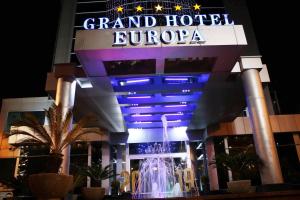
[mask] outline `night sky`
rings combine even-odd
[[[43,96],[47,95],[44,90],[45,86],[46,74],[51,70],[54,47],[54,43],[56,35],[58,18],[60,9],[59,0],[42,0],[37,1],[13,1],[2,7],[12,12],[2,17],[1,27],[2,37],[2,56],[0,86],[0,98],[28,97],[35,96]],[[299,58],[299,31],[297,25],[299,25],[296,1],[290,1],[285,5],[276,1],[256,0],[247,0],[259,46],[264,62],[268,67],[272,82],[271,87],[277,91],[282,113],[300,113],[300,95],[299,82],[300,78],[299,73],[300,63],[296,62]]]

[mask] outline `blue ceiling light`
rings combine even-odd
[[[141,128],[145,129],[152,128],[161,128],[162,126],[162,122],[160,121],[144,121],[140,122],[127,122],[126,125],[128,129],[135,128]],[[168,128],[177,127],[184,127],[189,125],[189,120],[176,120],[168,122]]]
[[[127,99],[147,99],[152,98],[152,96],[126,96]]]
[[[169,84],[179,84],[188,83],[192,83],[194,82],[192,77],[164,77],[163,80],[164,83]]]
[[[153,107],[151,106],[136,106],[132,107],[128,107],[131,109],[148,109]]]
[[[181,120],[169,120],[171,121],[167,121],[167,123],[178,123],[183,121]]]
[[[134,114],[130,116],[134,117],[149,117],[153,115],[151,114]]]
[[[181,113],[168,113],[163,115],[167,116],[183,116],[185,114]]]
[[[151,105],[145,105],[139,104],[139,106],[121,106],[121,110],[124,116],[128,115],[137,114],[148,114],[173,113],[177,113],[181,112],[186,113],[192,113],[196,108],[196,104],[194,103],[189,103],[184,105],[179,103],[177,104]]]
[[[157,122],[161,122],[161,119],[162,115],[165,115],[168,121],[180,122],[175,120],[184,120],[186,121],[191,119],[192,117],[192,112],[184,113],[167,113],[163,112],[165,113],[154,113],[150,114],[146,113],[142,113],[134,114],[124,115],[124,120],[129,123],[132,123],[138,121],[148,121]],[[165,108],[164,110],[166,110]]]
[[[112,77],[111,80],[112,85],[123,115],[126,126],[128,129],[133,128],[141,128],[145,129],[158,128],[162,128],[161,116],[166,115],[169,127],[185,127],[189,126],[191,120],[194,112],[202,95],[202,90],[210,77],[210,74],[194,74],[192,75],[186,74],[184,75],[160,75],[125,77]]]
[[[173,108],[184,107],[188,106],[185,104],[179,104],[175,105],[169,105],[163,106],[166,108]]]
[[[148,121],[138,121],[134,122],[134,124],[152,124],[154,122]]]
[[[198,76],[198,82],[201,83],[205,83],[209,80],[210,74],[202,74]]]
[[[180,93],[175,93],[177,94],[174,93],[172,94],[164,94],[161,96],[168,98],[180,97],[181,95],[181,97],[184,96],[189,96],[193,94],[194,93],[182,93],[184,94]]]
[[[128,79],[120,80],[119,83],[120,86],[124,86],[137,85],[143,85],[151,83],[151,79],[149,78],[131,78],[133,79]]]
[[[188,78],[174,77],[170,77],[168,78],[163,79],[166,81],[187,81],[190,79]]]

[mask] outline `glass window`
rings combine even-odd
[[[251,151],[255,151],[254,143],[253,140],[252,135],[244,135],[242,136],[233,136],[227,137],[228,148],[229,149],[225,149],[225,145],[226,141],[223,139],[226,137],[218,137],[214,138],[214,142],[215,152],[216,155],[224,153],[228,150],[229,154],[230,155],[234,155],[240,152],[241,150],[250,145],[254,145],[251,147]],[[228,170],[221,166],[217,166],[219,184],[220,188],[227,188],[227,183],[229,179],[228,172]],[[244,175],[244,179],[251,179],[252,185],[260,185],[261,183],[259,171],[255,168],[250,172],[254,172],[241,175],[239,176],[243,177]],[[232,172],[233,174],[234,176],[234,172]]]
[[[44,124],[45,120],[45,112],[43,111],[31,111],[29,112],[9,112],[7,117],[6,124],[4,131],[8,133],[10,132],[10,129],[12,125],[15,121],[20,120],[24,118],[26,114],[31,114],[35,116],[38,120],[40,124]]]
[[[92,147],[92,161],[93,163],[97,163],[102,161],[102,147],[101,142],[95,142],[97,141],[91,143]]]
[[[70,174],[73,174],[75,179],[77,177],[77,173],[78,167],[80,167],[87,166],[88,162],[88,143],[84,142],[77,142],[71,145],[70,162]],[[87,182],[86,177],[84,180],[76,185],[74,189],[74,193],[80,193],[81,188],[86,186]]]
[[[277,151],[280,162],[282,173],[284,180],[285,183],[295,183],[299,184],[300,182],[300,164],[299,162],[295,144],[293,138],[293,133],[277,133],[279,134],[275,134],[275,140],[277,148]]]
[[[29,145],[27,146],[21,146],[20,149],[20,155],[18,169],[18,175],[23,176],[34,174],[42,172],[45,166],[46,160],[49,153],[49,147],[48,147],[44,145]]]
[[[159,152],[162,147],[163,147],[163,143],[161,142],[152,142],[148,143],[133,143],[129,144],[129,154],[151,154]],[[186,152],[186,147],[185,142],[181,142],[183,141],[179,142],[169,142],[168,144],[170,152],[168,152],[173,153]]]

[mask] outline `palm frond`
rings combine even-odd
[[[30,131],[27,132],[23,130],[12,130],[11,135],[21,134],[22,135],[28,136],[37,142],[44,144],[48,144],[50,148],[51,152],[61,153],[63,149],[80,138],[83,135],[90,133],[95,133],[101,135],[105,132],[96,128],[84,128],[88,123],[95,120],[96,118],[89,115],[84,117],[72,128],[72,120],[73,114],[70,108],[64,116],[64,109],[61,104],[57,105],[53,104],[48,110],[45,110],[45,114],[48,120],[49,124],[49,130],[46,130],[43,125],[39,123],[38,119],[37,119],[32,115],[26,115],[25,119],[19,121],[14,123],[15,126],[23,126],[28,127]]]
[[[26,126],[30,130],[36,134],[39,138],[41,138],[49,143],[52,143],[51,137],[50,137],[45,128],[41,125],[39,123],[35,116],[31,115],[26,115],[25,114],[26,118],[22,120],[19,120],[13,123],[13,126],[19,126],[17,127]]]
[[[43,125],[41,125],[39,121],[34,115],[28,113],[26,114],[25,115],[25,119],[34,126],[30,127],[33,128],[36,133],[40,135],[46,140],[48,141],[46,142],[52,143],[52,140],[49,134],[46,129],[45,129]]]
[[[100,130],[97,128],[84,128],[86,129],[80,128],[82,129],[77,129],[77,130],[73,132],[71,131],[66,137],[63,141],[60,147],[60,149],[63,149],[70,144],[72,144],[73,143],[83,135],[90,133],[94,133],[99,135],[103,135],[104,133]]]
[[[53,105],[47,110],[45,108],[45,114],[48,120],[49,124],[49,126],[50,130],[49,130],[51,138],[52,138],[53,144],[54,149],[56,145],[57,144],[53,141],[55,141],[56,123],[57,124],[55,115],[53,109],[54,111],[54,108],[55,104]]]
[[[11,136],[16,135],[20,135],[29,136],[30,138],[31,139],[39,143],[46,144],[48,144],[48,141],[46,140],[44,140],[34,135],[36,134],[20,130],[14,129],[16,130],[11,130],[10,135]]]
[[[102,167],[101,163],[92,163],[92,166],[80,167],[78,173],[82,175],[82,176],[86,176],[91,178],[93,180],[99,183],[101,183],[101,180],[104,180],[113,177],[117,176],[119,174],[115,174],[113,169],[111,165],[108,165],[103,168]]]

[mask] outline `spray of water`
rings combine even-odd
[[[139,178],[137,182],[136,189],[136,197],[141,198],[160,198],[181,196],[182,194],[180,187],[178,183],[176,183],[174,160],[169,153],[171,153],[170,148],[167,129],[168,125],[166,116],[164,114],[161,118],[163,125],[163,141],[162,145],[157,143],[153,146],[147,146],[146,153],[151,154],[156,156],[148,158],[144,160],[140,163],[139,174]]]

